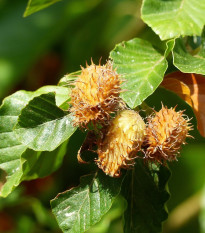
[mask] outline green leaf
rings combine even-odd
[[[32,94],[24,92],[25,91],[20,91],[8,97],[4,100],[2,105],[0,108],[0,142],[1,140],[0,149],[0,168],[4,170],[7,174],[6,178],[6,182],[1,189],[0,195],[5,197],[19,184],[22,173],[21,168],[20,157],[22,153],[26,150],[26,146],[22,145],[17,139],[15,135],[12,130],[17,121],[17,118],[20,113],[21,109],[25,106],[30,99]]]
[[[133,170],[131,170],[125,180],[123,185],[122,190],[126,190],[124,195],[128,202],[128,206],[124,216],[125,223],[124,228],[124,233],[157,233],[161,232],[161,224],[168,216],[164,206],[169,197],[169,195],[166,189],[167,182],[170,176],[170,173],[167,167],[162,166],[158,167],[154,165],[150,168],[142,161],[138,160]]]
[[[29,0],[27,7],[24,13],[24,17],[28,16],[45,8],[46,8],[51,5],[61,0]]]
[[[153,29],[155,33],[159,35],[162,40],[174,38],[181,36],[192,35],[200,35],[202,31],[205,21],[204,13],[205,11],[205,0],[174,0],[170,1],[158,0],[144,0],[142,7],[142,19]]]
[[[176,40],[175,45],[173,52],[173,62],[176,67],[181,71],[185,73],[194,73],[201,74],[205,75],[205,47],[202,47],[197,54],[192,54],[188,52],[184,42],[183,39],[180,38]]]
[[[64,142],[64,143],[54,150],[50,152],[46,151],[40,152],[42,151],[34,151],[30,149],[28,149],[22,154],[21,159],[23,175],[21,179],[22,180],[28,180],[40,178],[44,177],[50,174],[59,168],[62,163],[64,156],[66,153],[67,145],[68,141]]]
[[[73,86],[73,82],[77,77],[77,76],[81,74],[81,70],[79,71],[78,71],[67,74],[62,78],[60,80],[58,84],[58,86],[59,86],[62,87],[60,86],[68,87],[71,93],[71,89]],[[71,100],[70,96],[60,107],[61,109],[65,110],[69,109],[70,105],[69,104]]]
[[[58,195],[55,199],[51,201],[52,210],[57,219],[59,225],[61,229],[64,233],[68,233],[70,232],[75,233],[79,233],[84,232],[90,228],[93,225],[100,221],[100,220],[111,207],[113,202],[119,193],[120,191],[121,185],[123,178],[115,179],[105,175],[102,171],[100,171],[94,174],[82,177],[81,180],[80,185],[65,192]]]
[[[172,40],[168,40],[166,43],[166,46],[165,55],[163,56],[167,57],[170,53],[171,52],[173,51],[175,44],[175,40],[174,39],[170,39]]]
[[[45,86],[39,89],[42,93],[55,92],[56,94],[55,98],[56,100],[56,105],[62,109],[62,110],[67,111],[69,109],[69,105],[71,92],[71,86],[67,86],[69,85],[65,86]]]
[[[28,103],[28,104],[22,111],[18,119],[18,122],[15,128],[15,132],[20,142],[25,145],[29,148],[38,151],[52,151],[69,138],[73,134],[76,129],[72,124],[73,117],[69,114],[69,115],[65,114],[64,111],[57,107],[55,101],[55,97],[54,93],[49,93],[47,94],[43,94],[40,96],[36,97]]]
[[[123,99],[131,108],[135,108],[137,106],[142,103],[142,101],[152,94],[162,81],[165,72],[167,68],[167,62],[164,56],[160,54],[154,49],[150,43],[141,39],[136,38],[124,43],[118,44],[110,54],[110,57],[113,61],[118,73],[120,74],[122,79],[126,81],[122,85],[122,89],[128,90],[121,94]]]
[[[89,229],[86,233],[107,233],[112,232],[110,229],[113,223],[118,225],[119,227],[119,221],[121,220],[121,216],[122,216],[126,208],[127,204],[126,200],[121,196],[119,195],[115,200],[111,208],[103,217],[100,221]],[[121,231],[119,231],[123,228],[117,227],[120,229],[117,232],[117,233],[121,233]]]
[[[50,86],[46,86],[41,88],[34,92],[19,91],[8,97],[4,99],[1,107],[0,108],[0,142],[1,140],[0,149],[0,168],[6,172],[6,182],[3,182],[3,186],[1,188],[0,196],[6,197],[19,183],[22,175],[21,162],[21,155],[27,150],[27,146],[21,144],[18,140],[16,136],[13,131],[13,127],[16,125],[18,117],[22,110],[31,99],[43,93],[45,93],[51,90],[55,90],[56,94],[56,100],[59,105],[64,101],[67,96],[68,89],[63,87]]]
[[[68,87],[72,86],[72,82],[81,74],[81,70],[67,74],[62,78],[60,80],[58,84],[59,86],[63,86]]]

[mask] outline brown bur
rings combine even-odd
[[[120,79],[115,69],[114,71],[112,65],[109,61],[106,65],[96,65],[92,63],[91,65],[86,67],[87,68],[82,68],[82,71],[78,78],[74,83],[74,87],[71,94],[71,101],[72,107],[70,110],[74,115],[74,126],[86,127],[91,122],[94,126],[98,124],[106,125],[110,118],[110,114],[118,110],[122,102],[119,96],[121,91],[120,85],[122,81]]]
[[[182,111],[175,111],[175,108],[169,108],[162,106],[162,108],[159,112],[155,112],[155,115],[148,118],[148,125],[146,131],[146,146],[145,157],[146,159],[160,163],[166,164],[166,161],[170,161],[177,160],[177,156],[179,155],[179,151],[182,145],[185,144],[186,137],[192,137],[188,133],[192,128],[191,124],[189,123],[189,119],[186,119]]]
[[[131,110],[124,110],[119,112],[117,116],[113,119],[107,131],[103,138],[98,144],[98,148],[97,152],[98,154],[98,158],[96,162],[99,168],[100,168],[108,175],[112,177],[119,177],[121,168],[127,169],[134,164],[134,160],[137,156],[137,152],[141,149],[141,145],[143,141],[145,134],[145,124],[143,120],[140,115],[136,112]]]

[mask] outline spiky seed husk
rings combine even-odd
[[[116,111],[119,107],[122,101],[119,96],[121,90],[120,85],[122,81],[120,80],[119,76],[112,66],[110,61],[105,65],[96,65],[92,63],[91,65],[86,67],[87,68],[82,68],[82,71],[78,78],[74,83],[74,87],[71,94],[71,100],[72,108],[69,110],[75,115],[74,125],[82,127],[86,127],[91,121],[95,127],[96,123],[104,125],[110,120],[110,114]]]
[[[188,119],[185,119],[184,116],[183,111],[175,111],[176,107],[168,109],[167,107],[162,106],[162,108],[159,112],[155,112],[155,116],[148,117],[148,125],[146,131],[146,147],[145,156],[148,160],[152,160],[158,163],[166,164],[166,161],[170,161],[177,160],[177,155],[179,155],[179,151],[182,144],[185,144],[186,137],[190,136],[188,133],[192,128]]]
[[[134,164],[134,158],[136,158],[137,151],[139,151],[145,135],[145,124],[143,120],[140,115],[136,112],[131,110],[123,110],[113,119],[104,138],[98,143],[98,151],[97,149],[98,157],[97,164],[99,168],[100,168],[108,175],[112,177],[116,177],[120,176],[120,169],[123,168],[127,169]]]

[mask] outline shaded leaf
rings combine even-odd
[[[46,94],[42,94],[41,96],[36,97],[28,103],[28,104],[22,111],[18,119],[18,122],[15,128],[15,132],[20,142],[25,145],[29,148],[38,151],[51,151],[58,147],[62,143],[68,139],[74,132],[76,128],[72,126],[72,121],[73,117],[69,114],[69,115],[65,114],[64,111],[57,107],[55,101],[55,97],[54,93],[50,93]]]
[[[174,46],[173,55],[173,62],[176,67],[181,71],[185,73],[191,73],[204,74],[205,76],[205,47],[202,47],[197,53],[192,55],[187,49],[183,40],[184,39],[178,38],[180,39],[176,39],[175,48]]]
[[[55,97],[56,103],[56,105],[65,111],[67,111],[69,109],[69,105],[71,90],[71,86],[54,86],[48,85],[50,86],[44,86],[38,90],[42,93],[54,92],[56,93]]]
[[[45,93],[51,90],[55,90],[57,94],[56,96],[56,100],[60,105],[65,98],[67,98],[67,93],[68,89],[66,88],[51,86],[46,86],[34,92],[19,91],[8,97],[4,99],[1,107],[0,108],[0,142],[1,140],[0,149],[0,168],[4,170],[7,174],[6,179],[6,183],[2,187],[0,195],[4,197],[8,195],[19,183],[22,175],[21,162],[20,158],[21,158],[22,153],[26,151],[27,147],[19,142],[16,136],[13,131],[13,127],[16,125],[18,117],[21,111],[31,99],[43,93]]]
[[[44,86],[33,92],[33,98],[42,94],[46,93],[53,92],[55,93],[55,97],[56,105],[59,107],[66,101],[70,98],[71,90],[69,87],[58,86],[52,85],[47,85],[49,86]]]
[[[59,225],[61,229],[64,233],[70,232],[75,233],[85,232],[87,230],[93,225],[100,221],[102,217],[111,207],[113,202],[120,191],[121,185],[123,178],[115,179],[105,175],[102,171],[100,171],[94,174],[82,177],[81,180],[80,185],[65,192],[58,195],[55,199],[51,201],[52,210],[57,219]]]
[[[168,168],[163,166],[158,167],[152,164],[152,168],[148,168],[143,162],[138,160],[136,163],[135,168],[131,171],[129,173],[125,180],[122,190],[125,190],[124,195],[127,200],[128,204],[127,210],[125,211],[124,218],[125,221],[124,230],[125,233],[151,233],[157,233],[161,232],[162,222],[166,219],[168,215],[165,209],[165,204],[169,197],[169,195],[166,189],[167,182],[170,176],[170,172]]]
[[[153,29],[155,33],[159,35],[162,40],[164,40],[187,35],[200,35],[202,31],[203,27],[205,23],[204,13],[205,9],[205,0],[174,0],[170,1],[158,0],[144,0],[142,7],[142,19]]]
[[[170,53],[170,51],[171,53],[175,45],[175,40],[173,39],[171,40],[169,40],[166,42],[166,46],[165,55],[163,56],[167,57]]]
[[[46,90],[46,92],[55,92],[56,96],[55,94],[56,105],[59,107],[63,104],[70,98],[71,90],[71,89],[66,87],[52,86],[45,86],[39,89],[40,90]]]
[[[28,4],[24,13],[24,17],[28,16],[45,8],[46,8],[51,5],[61,0],[29,0]]]
[[[1,190],[1,189],[6,182],[6,178],[7,174],[4,170],[0,169],[0,192]]]
[[[68,141],[64,142],[64,143],[54,150],[50,152],[46,151],[40,152],[42,151],[34,151],[30,149],[28,149],[22,154],[21,159],[23,175],[21,179],[22,180],[28,180],[40,178],[44,177],[50,174],[59,168],[62,163],[64,156],[66,153],[67,145]]]
[[[162,85],[166,88],[170,90],[176,92],[182,98],[193,108],[195,115],[197,119],[198,129],[201,135],[205,137],[205,78],[201,75],[196,74],[192,74],[177,72],[173,72],[166,76],[165,81],[163,81]],[[176,86],[175,89],[168,84],[174,80],[168,81],[169,78],[174,79],[179,81],[175,81],[175,84],[181,86]],[[189,88],[189,92],[187,91],[187,87]],[[191,98],[192,104],[191,106],[190,98]],[[190,91],[190,97],[187,97],[189,94]]]
[[[141,39],[135,38],[135,39],[119,44],[111,51],[110,56],[114,63],[114,67],[116,67],[117,71],[125,81],[122,85],[122,89],[128,90],[121,94],[124,101],[132,108],[134,108],[138,105],[142,103],[142,101],[152,94],[161,82],[164,74],[167,68],[167,62],[164,56],[160,55],[152,46],[150,43]]]

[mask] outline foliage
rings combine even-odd
[[[159,35],[162,40],[173,38],[186,35],[200,35],[202,31],[205,21],[203,17],[203,13],[205,9],[205,4],[203,0],[197,1],[197,5],[195,0],[188,1],[186,0],[176,0],[170,1],[156,0],[158,1],[150,0],[144,0],[142,8],[142,17],[145,22]],[[193,7],[194,4],[194,9]]]
[[[135,168],[131,171],[129,173],[127,177],[127,182],[125,182],[124,187],[125,197],[128,202],[128,206],[124,216],[125,220],[124,231],[128,233],[131,232],[161,232],[161,224],[167,217],[167,213],[164,207],[164,203],[169,199],[169,195],[166,189],[166,185],[168,178],[169,180],[170,173],[168,169],[162,166],[160,167],[154,167],[149,168],[144,166],[143,162],[136,162]]]
[[[203,173],[205,164],[204,158],[205,114],[204,110],[205,76],[205,44],[204,18],[205,4],[203,0],[175,0],[171,1],[155,0],[143,0],[141,6],[134,0],[104,0],[90,0],[86,1],[78,0],[63,1],[53,0],[29,0],[26,9],[23,1],[15,1],[12,5],[3,0],[0,4],[0,27],[2,34],[0,38],[0,97],[2,101],[0,109],[0,219],[8,225],[0,223],[0,232],[31,232],[33,228],[37,232],[60,232],[59,227],[64,232],[94,232],[157,233],[162,231],[162,224],[168,216],[167,206],[172,210],[162,232],[194,232],[204,231],[205,216],[204,211],[204,177]],[[124,170],[120,178],[108,177],[95,165],[96,153],[92,151],[85,151],[82,145],[86,141],[87,130],[77,129],[72,123],[74,116],[69,112],[71,93],[73,82],[80,73],[79,67],[91,58],[98,63],[101,56],[103,64],[106,59],[110,59],[123,81],[121,97],[130,109],[140,110],[141,115],[146,117],[154,110],[159,110],[162,103],[172,108],[177,105],[177,109],[184,110],[194,126],[192,134],[195,138],[187,141],[191,144],[184,147],[178,162],[171,164],[160,164],[146,163],[142,160],[143,155],[136,159],[134,167],[130,170]],[[192,195],[196,196],[197,212],[187,211],[188,217],[175,222],[176,207],[184,211],[182,201]],[[80,149],[87,164],[77,164],[77,154]],[[48,202],[51,198],[52,216],[48,207]],[[169,196],[168,179],[172,196],[168,203]],[[14,91],[20,88],[33,91]],[[128,13],[123,13],[126,7]],[[200,222],[196,220],[199,214]],[[67,72],[74,72],[63,76]],[[170,180],[171,170],[173,175]],[[17,205],[18,211],[14,211]]]
[[[32,14],[49,6],[57,2],[58,1],[60,0],[46,0],[42,1],[36,0],[29,0],[27,7],[24,13],[24,15],[25,17],[30,15],[31,14]]]
[[[84,232],[101,219],[104,214],[109,210],[114,200],[120,191],[121,184],[123,179],[114,180],[110,177],[106,176],[100,171],[92,175],[85,176],[81,178],[80,186],[58,195],[55,199],[51,201],[51,205],[53,209],[53,211],[57,218],[59,225],[64,232]]]
[[[165,58],[152,48],[151,44],[143,40],[137,38],[129,41],[116,46],[109,56],[113,59],[115,66],[119,72],[126,81],[122,87],[127,91],[122,94],[122,97],[127,104],[132,108],[134,108],[142,103],[142,101],[148,97],[156,88],[161,83],[164,74],[167,68],[167,63]]]

